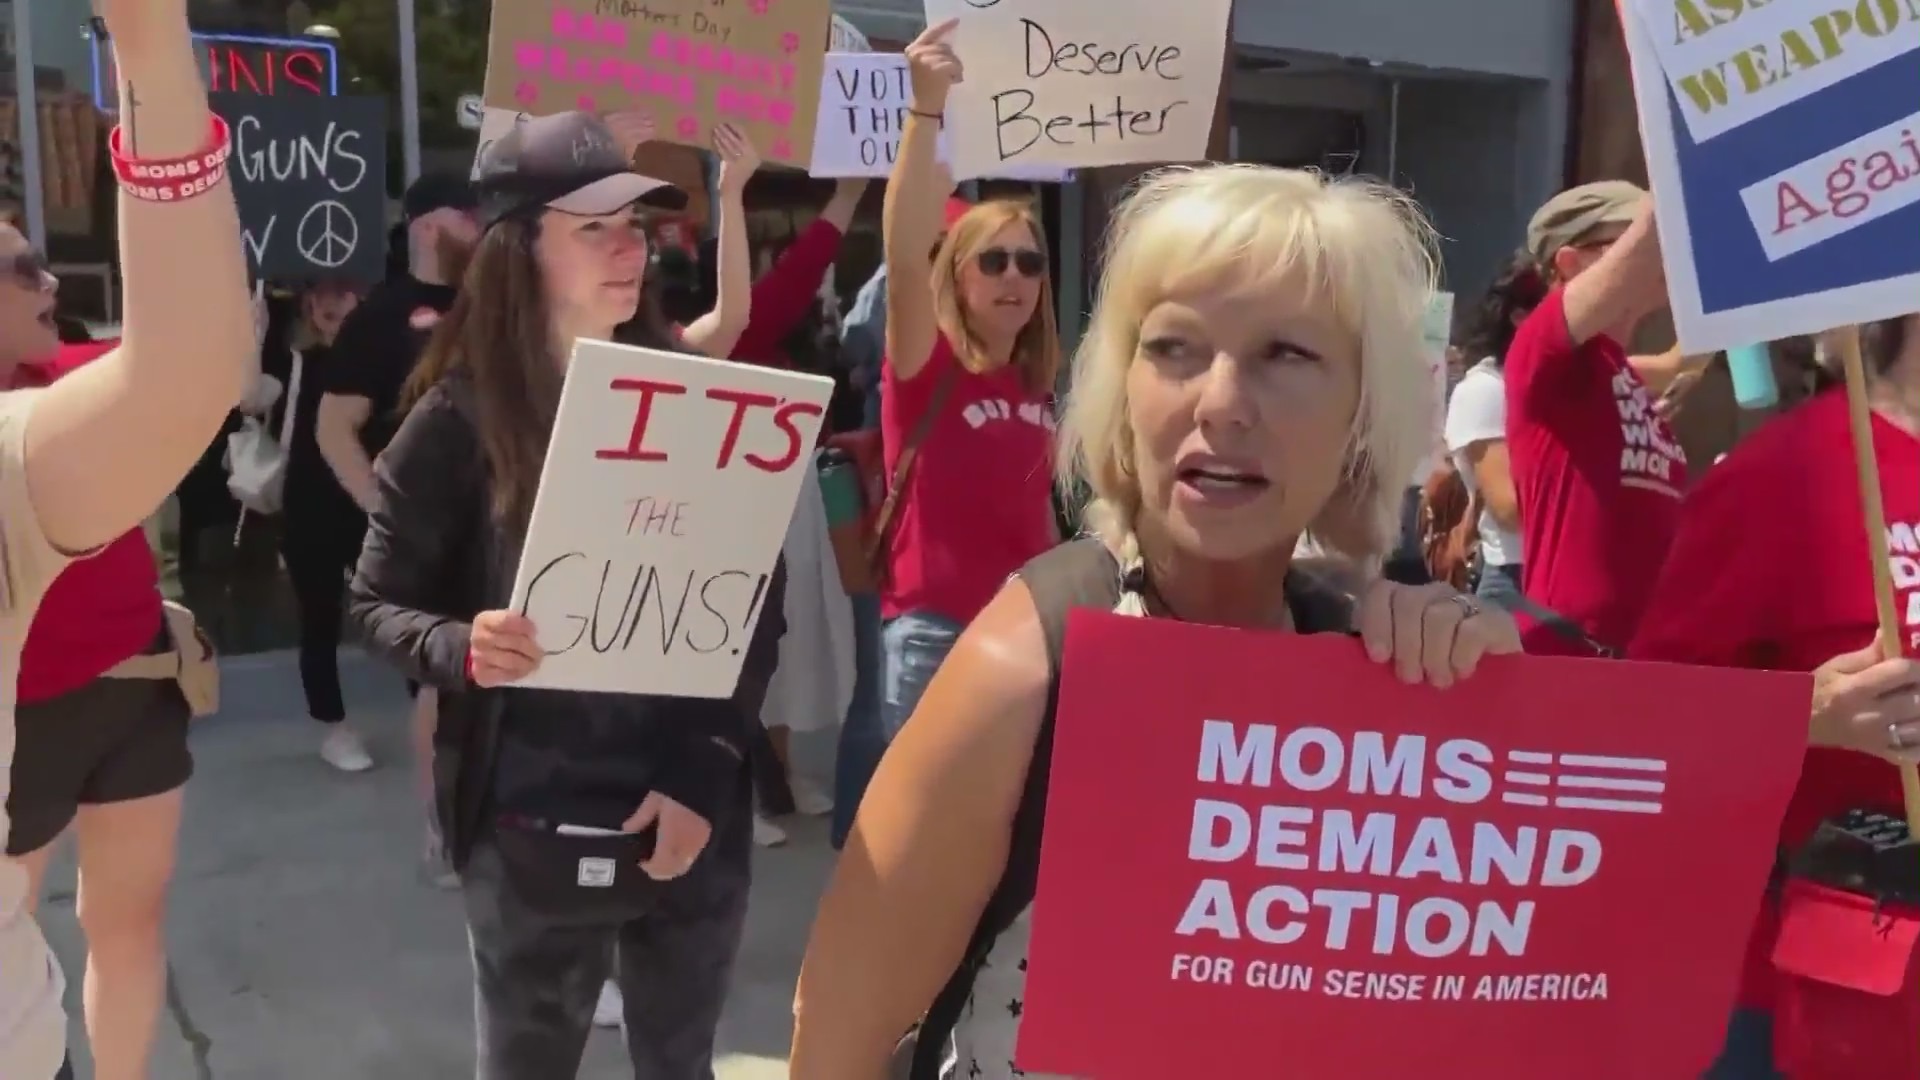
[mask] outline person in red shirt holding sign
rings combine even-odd
[[[1651,199],[1631,183],[1601,182],[1572,189],[1548,200],[1528,225],[1528,248],[1554,288],[1521,325],[1506,355],[1507,440],[1526,556],[1516,610],[1528,620],[1527,651],[1587,655],[1623,649],[1636,625],[1671,537],[1688,474],[1685,457],[1622,345],[1641,321],[1666,305],[1665,285]]]
[[[907,51],[913,99],[885,198],[883,228],[888,287],[881,415],[888,494],[878,544],[885,563],[881,594],[884,669],[881,719],[885,738],[897,733],[966,624],[983,609],[1009,574],[1057,540],[1047,465],[1055,426],[1051,401],[1060,360],[1044,233],[1027,203],[993,199],[955,214],[938,160],[937,140],[950,88],[961,72],[945,40],[958,21],[950,20],[924,32]]]
[[[1876,606],[1844,388],[1834,387],[1763,426],[1710,471],[1683,507],[1677,534],[1629,653],[1635,659],[1816,673],[1806,766],[1781,830],[1782,850],[1791,853],[1806,843],[1823,820],[1859,807],[1903,814],[1896,762],[1920,762],[1920,666],[1911,659],[1883,661],[1876,645]],[[1914,961],[1920,914],[1912,905],[1860,903],[1794,882],[1763,901],[1721,1078],[1774,1078],[1771,1050],[1793,1080],[1908,1080],[1920,1070],[1920,988]],[[1873,424],[1905,657],[1920,656],[1920,314],[1875,325],[1865,335]],[[1869,993],[1877,972],[1893,981]],[[1770,1034],[1769,1012],[1781,1029]]]

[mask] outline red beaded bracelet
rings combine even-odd
[[[120,185],[130,197],[151,202],[174,202],[194,197],[214,188],[225,179],[231,149],[229,124],[217,114],[210,114],[210,128],[208,148],[198,153],[174,159],[146,159],[129,156],[123,149],[124,126],[115,126],[109,136],[109,154]]]

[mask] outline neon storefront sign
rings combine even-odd
[[[337,48],[333,42],[307,37],[286,37],[194,32],[192,37],[197,58],[211,92],[265,95],[336,95],[339,90],[339,61]],[[116,75],[110,42],[96,36],[92,43],[92,76],[95,105],[103,110],[117,107]]]

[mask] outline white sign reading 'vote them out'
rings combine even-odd
[[[717,698],[733,694],[802,482],[814,482],[811,460],[833,384],[830,379],[602,342],[580,342],[571,361],[510,603],[531,619],[546,655],[537,671],[517,686]]]
[[[901,53],[828,53],[826,60],[810,172],[815,177],[886,177],[892,170],[911,107],[910,79],[906,59]],[[954,171],[955,179],[993,178],[1057,182],[1066,180],[1071,170],[1056,166],[1012,160],[984,173]],[[943,130],[940,142],[940,158],[951,162],[951,138]]]
[[[925,0],[929,23],[959,18],[953,41],[966,71],[964,81],[955,87],[947,113],[955,176],[1002,175],[1009,165],[1052,165],[1070,168],[1204,159],[1223,65],[1231,0]]]

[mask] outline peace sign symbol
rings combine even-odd
[[[358,224],[351,211],[344,205],[334,200],[322,200],[313,205],[302,218],[296,230],[296,245],[301,254],[316,266],[331,269],[345,265],[356,251],[358,238]]]

